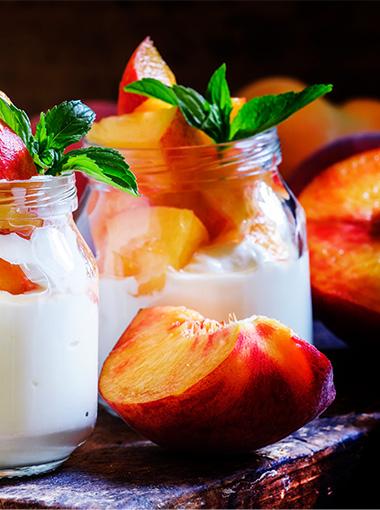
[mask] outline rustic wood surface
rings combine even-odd
[[[169,508],[332,508],[379,507],[380,500],[376,503],[376,490],[369,494],[375,480],[371,480],[371,464],[379,452],[378,432],[380,427],[379,383],[376,375],[377,357],[349,349],[332,338],[324,329],[316,328],[319,346],[328,353],[334,364],[338,394],[338,398],[328,415],[316,420],[294,434],[276,444],[243,457],[198,459],[175,456],[166,452],[132,432],[119,420],[101,411],[96,429],[90,440],[60,469],[54,473],[39,477],[0,482],[0,508],[115,508],[132,509]]]

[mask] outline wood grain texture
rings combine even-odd
[[[380,414],[357,415],[353,414],[317,420],[282,441],[242,458],[198,460],[174,457],[128,430],[122,422],[102,412],[97,428],[90,441],[75,454],[60,471],[39,478],[2,482],[0,486],[0,506],[4,508],[145,508],[312,508],[317,501],[333,492],[337,481],[340,477],[348,478],[355,459],[359,457],[368,436],[380,424]]]
[[[346,412],[352,399],[343,391],[329,415],[316,420],[282,441],[243,457],[197,459],[169,454],[131,431],[120,420],[101,412],[96,430],[89,441],[57,472],[37,478],[0,482],[0,508],[105,508],[142,509],[165,508],[326,508],[343,488],[349,498],[351,481],[355,479],[356,489],[360,491],[358,470],[365,477],[365,468],[368,464],[368,451],[376,453],[380,423],[380,413],[373,411]],[[347,350],[337,343],[331,353],[339,380],[352,379]],[[318,339],[325,347],[334,341],[324,330],[318,330]],[[361,386],[360,377],[352,386]],[[353,352],[351,357],[357,361],[359,356]],[[371,408],[367,394],[366,407]]]

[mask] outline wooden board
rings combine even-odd
[[[372,383],[377,379],[371,370],[371,364],[362,363],[361,355],[346,349],[337,343],[324,330],[317,328],[319,341],[327,350],[329,345],[337,376],[338,398],[329,415],[314,421],[296,433],[273,445],[243,457],[226,459],[214,458],[199,460],[171,455],[131,431],[119,420],[101,412],[95,432],[89,441],[57,472],[40,477],[0,482],[0,508],[121,508],[125,509],[144,508],[283,508],[340,507],[334,505],[354,503],[362,487],[368,499],[368,488],[365,484],[370,467],[371,457],[377,455],[378,435],[380,428],[380,413],[370,408],[377,409],[379,386],[372,392]],[[361,392],[362,397],[366,388],[366,394],[362,401],[368,409],[349,408]]]

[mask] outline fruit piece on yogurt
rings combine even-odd
[[[15,295],[23,294],[29,292],[37,290],[39,286],[28,279],[23,271],[19,265],[12,264],[5,260],[0,258],[0,291],[5,291]]]
[[[130,210],[139,207],[144,207],[149,205],[149,200],[143,196],[135,197],[116,188],[108,187],[105,189],[98,189],[95,187],[91,189],[86,207],[86,211],[89,222],[92,239],[97,250],[102,248],[107,234],[107,225],[110,220],[121,213],[128,215]]]
[[[332,166],[316,177],[301,193],[300,198],[308,219],[308,240],[310,251],[312,289],[317,313],[335,333],[352,342],[377,341],[380,327],[380,148],[354,156]]]
[[[293,432],[316,417],[330,405],[335,396],[331,365],[328,359],[314,347],[295,336],[291,330],[278,322],[264,317],[252,317],[245,320],[222,323],[206,319],[198,312],[181,307],[166,306],[144,309],[140,311],[122,336],[105,362],[101,373],[99,386],[102,397],[132,427],[161,446],[193,452],[245,452],[275,442]]]
[[[101,254],[99,261],[100,271],[110,275],[122,277],[135,277],[138,284],[138,294],[150,294],[163,288],[165,284],[167,270],[171,267],[178,270],[187,264],[196,250],[208,240],[207,230],[191,210],[166,207],[140,207],[129,210],[128,214],[122,213],[110,220],[107,225],[107,233],[105,249],[100,250]]]
[[[32,158],[26,146],[19,136],[6,124],[0,120],[0,179],[13,180],[26,180],[37,174],[37,171]]]
[[[162,82],[167,85],[171,85],[176,83],[175,76],[163,59],[154,45],[150,37],[146,37],[135,50],[128,62],[123,74],[119,87],[118,110],[119,115],[132,112],[139,106],[148,101],[146,97],[125,92],[124,87],[133,82],[145,78],[154,78]],[[165,103],[160,101],[162,108],[166,107]]]
[[[88,135],[89,142],[122,149],[159,149],[163,147],[174,146],[193,145],[197,140],[195,135],[198,131],[188,125],[176,106],[168,108],[141,112],[134,112],[130,114],[106,117],[95,123]]]
[[[177,107],[141,112],[134,112],[124,115],[107,117],[94,124],[88,136],[88,140],[92,143],[125,150],[125,156],[128,161],[136,170],[139,175],[139,186],[141,193],[149,195],[156,190],[173,190],[179,187],[182,179],[177,173],[190,168],[193,173],[199,160],[193,158],[193,162],[180,151],[178,147],[199,145],[202,141],[202,133],[188,125]]]

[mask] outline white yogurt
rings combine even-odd
[[[240,320],[255,314],[265,315],[278,320],[290,327],[303,339],[312,342],[312,315],[308,252],[299,258],[293,257],[283,261],[275,261],[266,257],[265,253],[248,239],[242,244],[206,249],[197,253],[189,264],[181,271],[168,271],[165,287],[161,291],[153,295],[136,297],[137,285],[134,278],[113,278],[104,276],[100,278],[100,330],[99,359],[101,367],[106,357],[139,309],[149,306],[164,305],[183,305],[196,310],[211,319],[226,320],[233,314]]]
[[[12,263],[22,264],[29,277],[35,282],[45,284],[42,290],[22,295],[13,295],[0,290],[0,468],[8,468],[47,463],[64,459],[88,436],[95,423],[97,410],[97,366],[98,306],[96,300],[96,289],[92,289],[86,262],[79,249],[76,234],[70,227],[62,228],[46,227],[36,229],[30,241],[14,234],[0,235],[0,257]]]

